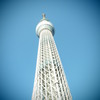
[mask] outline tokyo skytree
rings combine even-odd
[[[39,42],[38,51],[37,60],[35,76],[33,91],[32,96],[32,100],[72,100],[72,98],[67,81],[62,64],[59,56],[58,51],[56,47],[56,45],[53,37],[55,32],[54,29],[54,28],[51,22],[45,18],[45,14],[42,14],[43,18],[41,20],[38,24],[36,28],[36,33],[39,38]]]

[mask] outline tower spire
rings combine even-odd
[[[47,19],[44,17],[47,16],[43,13],[42,15],[43,19]]]

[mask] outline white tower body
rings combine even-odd
[[[38,52],[37,61],[35,77],[34,84],[33,92],[32,96],[32,100],[72,100],[72,98],[68,85],[64,72],[61,62],[56,46],[53,36],[54,34],[54,29],[53,25],[49,21],[45,19],[45,15],[43,13],[43,18],[37,26],[36,29],[36,34],[38,35],[39,39],[39,43]]]

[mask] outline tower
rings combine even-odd
[[[35,77],[34,83],[34,87],[32,96],[32,100],[72,100],[72,98],[68,85],[64,72],[61,62],[56,46],[53,36],[54,36],[54,28],[51,22],[49,21],[45,18],[45,14],[43,14],[43,18],[42,19],[39,23],[36,28],[36,33],[39,38],[39,43],[38,52],[37,61]]]

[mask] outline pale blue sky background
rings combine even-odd
[[[20,0],[1,0],[0,3],[0,43],[1,41],[0,50],[0,54],[1,52],[0,59],[0,100],[31,100],[32,91],[33,91],[34,78],[36,66],[37,53],[38,47],[38,43],[39,39],[36,35],[35,30],[36,26],[42,17],[42,13],[46,13],[46,17],[52,22],[55,28],[55,35],[54,37],[58,50],[67,78],[69,84],[70,90],[72,94],[73,100],[99,100],[100,98],[100,2],[95,0],[39,0]]]

